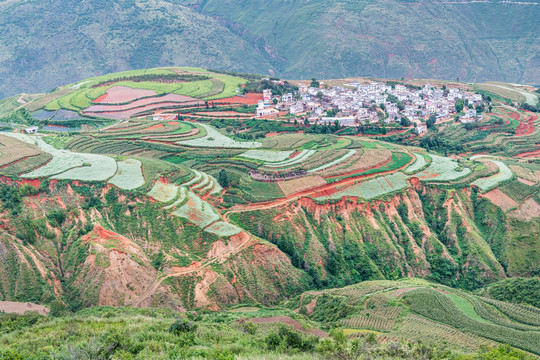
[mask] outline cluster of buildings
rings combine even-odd
[[[457,101],[462,100],[469,104],[462,119],[463,122],[478,121],[479,117],[474,109],[475,106],[483,103],[482,95],[469,93],[456,88],[440,89],[428,84],[420,88],[413,88],[400,84],[391,85],[375,82],[365,83],[353,82],[342,87],[336,86],[329,88],[317,88],[300,85],[298,94],[287,93],[282,96],[272,96],[270,90],[265,91],[257,110],[257,115],[266,116],[285,111],[295,116],[306,116],[311,123],[339,121],[343,126],[354,126],[373,123],[383,122],[387,124],[400,121],[403,116],[411,121],[420,125],[434,114],[438,121],[450,119],[456,114],[455,106]]]

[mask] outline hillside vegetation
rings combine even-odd
[[[309,359],[373,359],[434,359],[472,360],[476,359],[531,360],[540,350],[538,309],[491,300],[423,281],[410,280],[369,282],[318,292],[304,293],[284,303],[282,307],[245,306],[241,305],[216,313],[201,311],[182,314],[166,309],[146,309],[97,307],[70,314],[56,304],[50,317],[30,313],[20,316],[6,314],[0,316],[0,360],[15,359],[213,359],[217,360],[280,359],[300,360]],[[525,351],[497,343],[508,343]]]

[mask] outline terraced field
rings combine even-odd
[[[158,69],[131,71],[92,78],[70,86],[65,87],[62,91],[71,91],[66,94],[62,94],[45,105],[47,111],[68,110],[98,118],[119,119],[127,119],[134,116],[139,116],[165,109],[176,109],[189,106],[197,106],[204,105],[203,100],[217,100],[230,97],[236,94],[236,90],[248,81],[242,78],[186,68],[173,68],[169,69]]]
[[[405,279],[397,281],[382,281],[366,282],[340,289],[326,290],[305,293],[288,301],[285,305],[291,309],[298,309],[310,303],[308,317],[314,320],[330,317],[334,321],[339,321],[346,329],[375,330],[379,339],[420,340],[430,343],[439,343],[445,340],[449,347],[467,351],[476,351],[483,346],[491,346],[497,343],[506,343],[534,354],[540,354],[540,312],[537,308],[506,303],[490,299],[416,279]],[[403,299],[398,302],[392,299]]]

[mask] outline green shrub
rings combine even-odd
[[[279,328],[278,332],[272,332],[265,338],[265,342],[269,350],[284,349],[297,349],[302,351],[306,351],[313,350],[315,346],[318,342],[318,338],[314,336],[304,336],[299,333],[289,326],[281,325]]]
[[[197,329],[197,325],[193,322],[184,320],[185,319],[179,319],[176,321],[170,326],[169,331],[170,332],[176,335],[178,335],[186,333],[193,333]]]

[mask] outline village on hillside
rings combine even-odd
[[[398,123],[404,126],[415,125],[415,133],[420,134],[426,132],[431,120],[433,123],[455,119],[457,115],[462,123],[480,122],[486,101],[481,94],[474,94],[452,87],[437,88],[429,84],[420,87],[397,84],[388,85],[383,83],[373,82],[364,83],[356,82],[349,83],[342,86],[327,86],[313,79],[310,85],[300,84],[297,93],[287,93],[281,96],[272,94],[271,90],[264,90],[263,99],[259,101],[257,109],[257,116],[263,118],[273,118],[285,113],[298,117],[304,118],[306,123],[317,124],[333,123],[338,122],[342,126],[357,126],[373,124],[387,124]]]

